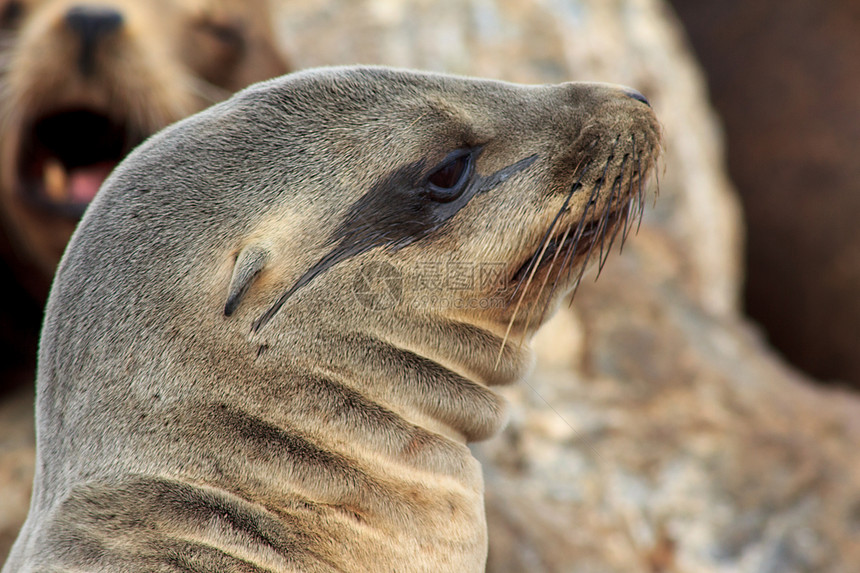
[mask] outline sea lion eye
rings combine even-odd
[[[23,15],[24,9],[21,2],[18,0],[12,0],[4,4],[0,0],[0,30],[9,30],[18,26]]]
[[[472,150],[460,149],[450,154],[435,171],[430,174],[427,179],[428,196],[436,202],[450,202],[459,197],[466,188],[473,169],[473,155]]]
[[[225,23],[209,20],[202,23],[203,30],[219,42],[224,46],[230,49],[236,50],[240,49],[243,42],[242,32],[237,25],[230,23]]]

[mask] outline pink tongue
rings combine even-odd
[[[115,165],[113,162],[103,162],[83,167],[75,168],[69,173],[68,192],[69,199],[74,202],[79,203],[88,203],[93,199],[102,183],[110,173]]]

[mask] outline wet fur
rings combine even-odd
[[[62,262],[49,300],[39,362],[37,471],[32,509],[4,572],[49,570],[184,571],[483,571],[487,548],[481,470],[466,444],[495,434],[505,421],[505,403],[489,386],[514,382],[528,372],[533,358],[525,343],[548,312],[574,287],[591,252],[606,252],[613,236],[625,233],[643,198],[640,185],[658,154],[659,128],[650,109],[614,85],[525,86],[382,68],[334,68],[308,71],[258,85],[151,138],[116,170],[85,216]],[[364,203],[389,201],[422,184],[426,172],[456,149],[482,148],[474,166],[474,181],[491,181],[485,192],[473,193],[423,233],[365,213],[373,241],[340,256],[289,295],[261,329],[254,323],[330,253],[354,241],[352,222]],[[414,270],[441,261],[448,265],[501,264],[501,282],[463,286],[458,296],[502,297],[512,303],[488,308],[422,306]],[[356,282],[368,265],[382,265],[403,277],[400,298],[390,309],[367,306],[356,295]],[[558,234],[580,239],[553,253],[553,264],[538,264]]]

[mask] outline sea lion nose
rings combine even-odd
[[[643,103],[649,107],[651,107],[649,100],[642,94],[638,91],[634,89],[630,88],[625,88],[625,94],[634,99]]]
[[[86,76],[90,75],[94,69],[96,47],[104,38],[119,29],[124,24],[124,16],[112,7],[84,5],[77,5],[72,7],[65,13],[65,21],[68,28],[78,36],[81,43],[79,62],[80,71]]]

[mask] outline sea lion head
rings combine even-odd
[[[252,334],[268,340],[303,306],[336,322],[344,313],[361,328],[432,356],[437,339],[428,345],[421,323],[476,329],[495,340],[495,354],[481,351],[462,340],[470,365],[459,364],[492,385],[519,377],[528,360],[520,348],[578,282],[589,260],[604,261],[615,238],[623,240],[642,211],[644,182],[659,152],[660,128],[648,103],[638,92],[607,84],[571,83],[549,86],[526,86],[375,68],[336,69],[293,77],[282,92],[270,84],[259,90],[281,94],[271,101],[301,126],[280,126],[289,136],[285,193],[276,215],[265,216],[241,246],[224,313],[232,318],[252,281],[259,282],[251,304],[236,314],[236,321],[251,321]],[[273,253],[272,237],[286,232],[290,252]],[[292,97],[291,87],[298,94],[313,92],[314,98]],[[444,363],[459,361],[450,356],[437,356]],[[291,185],[302,190],[298,197],[290,193]],[[510,342],[508,360],[500,362]]]
[[[137,152],[107,188],[80,238],[97,236],[102,226],[121,220],[128,228],[112,231],[126,238],[115,249],[150,249],[135,222],[151,211],[172,238],[180,230],[200,243],[220,247],[217,262],[200,256],[176,260],[153,252],[150,260],[175,273],[189,267],[209,275],[207,291],[217,298],[217,307],[194,305],[198,311],[219,329],[239,329],[254,340],[271,341],[302,325],[349,322],[355,331],[377,331],[388,339],[408,337],[416,321],[469,325],[499,340],[528,338],[577,282],[587,261],[605,256],[613,239],[626,234],[643,201],[642,183],[659,153],[659,127],[652,110],[640,95],[618,86],[588,83],[527,86],[381,68],[329,68],[295,74],[248,89],[228,102],[162,133]],[[505,367],[481,369],[489,382],[508,380]],[[202,223],[201,216],[228,208],[229,222]],[[390,292],[373,291],[373,273]]]
[[[300,362],[317,369],[346,358],[345,337],[363,337],[432,362],[484,386],[511,382],[523,376],[533,360],[525,342],[577,282],[587,261],[606,255],[613,239],[626,233],[642,202],[642,184],[659,150],[659,128],[651,108],[635,93],[612,85],[572,83],[548,86],[530,86],[376,67],[314,69],[255,85],[226,101],[163,131],[136,149],[107,182],[86,214],[61,265],[48,309],[42,353],[65,353],[73,343],[79,360],[114,363],[126,354],[139,370],[123,371],[125,376],[141,375],[157,383],[181,368],[189,379],[221,376],[226,368],[244,372],[259,384],[268,380],[265,371]],[[464,432],[470,438],[485,436],[503,420]]]
[[[506,383],[523,376],[533,358],[524,343],[577,283],[588,260],[605,257],[614,238],[626,235],[643,202],[643,183],[659,152],[659,126],[651,109],[640,94],[616,86],[588,83],[530,86],[376,67],[314,69],[255,85],[225,102],[167,129],[138,148],[107,183],[88,212],[57,278],[52,304],[58,317],[90,308],[76,328],[82,338],[87,329],[102,328],[135,338],[145,316],[165,321],[146,343],[146,354],[208,356],[216,349],[249,361],[249,369],[286,359],[320,363],[321,348],[343,333],[362,334],[409,351],[487,385]],[[194,333],[185,343],[176,344],[165,332]],[[110,316],[110,325],[94,326],[99,315]]]
[[[346,360],[371,369],[382,363],[353,357],[346,349],[352,339],[362,350],[377,343],[442,367],[482,386],[508,383],[523,377],[534,360],[525,342],[577,282],[587,261],[607,254],[612,240],[625,235],[643,202],[643,183],[658,156],[660,133],[654,114],[641,95],[622,87],[589,83],[531,86],[377,67],[345,67],[305,71],[252,86],[227,101],[170,127],[138,147],[107,181],[77,231],[55,281],[42,342],[42,354],[62,354],[74,345],[78,363],[128,359],[136,368],[123,370],[123,378],[139,375],[157,385],[166,379],[222,377],[228,369],[264,384],[287,363],[317,369]],[[485,416],[448,403],[466,439],[488,437],[504,422],[502,399],[493,397]],[[393,360],[391,377],[405,359]]]

